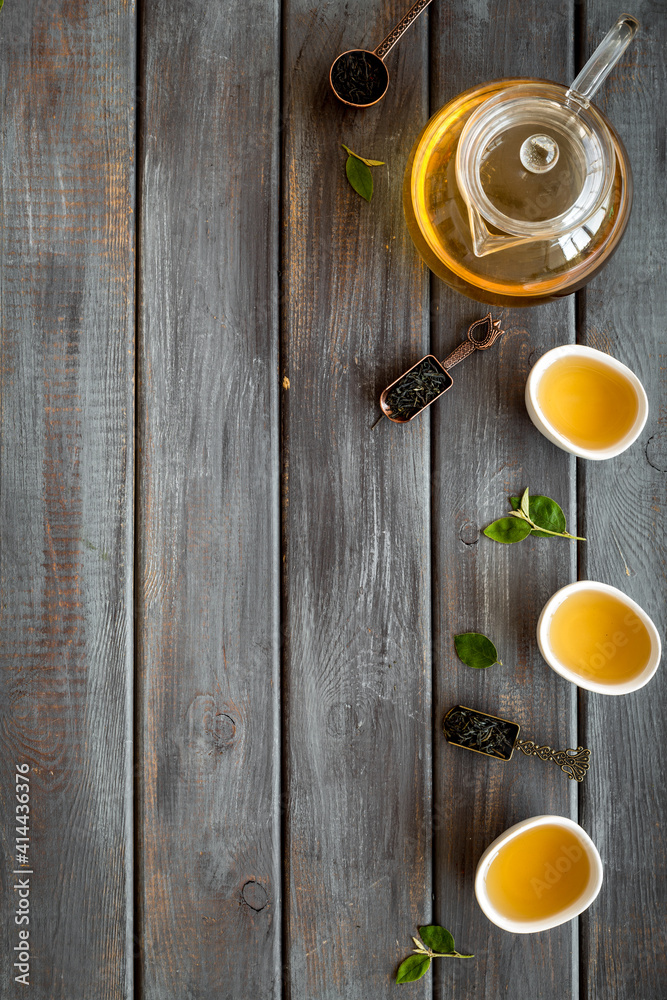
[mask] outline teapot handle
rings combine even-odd
[[[591,99],[619,60],[621,56],[634,37],[639,27],[639,22],[633,15],[622,14],[586,63],[571,85],[566,95],[569,104],[588,109]]]

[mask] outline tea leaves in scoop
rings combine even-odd
[[[452,377],[433,358],[427,357],[403,375],[387,392],[385,402],[392,416],[406,421],[411,419],[432,402],[452,385]]]
[[[388,73],[381,60],[371,52],[359,49],[341,54],[335,61],[331,71],[331,83],[334,91],[339,98],[347,103],[363,107],[374,103],[380,99],[387,89]]]
[[[510,760],[520,731],[520,726],[515,723],[458,705],[449,710],[443,721],[443,730],[447,741],[451,744],[504,760]]]

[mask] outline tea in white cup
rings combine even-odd
[[[475,881],[475,890],[478,901],[485,915],[503,929],[516,933],[531,933],[554,927],[576,916],[589,906],[600,890],[603,874],[600,856],[591,839],[577,823],[565,817],[545,815],[531,818],[513,826],[494,841],[483,854],[478,864]]]
[[[560,589],[549,599],[540,616],[537,628],[538,645],[543,656],[552,669],[580,687],[605,694],[625,694],[643,687],[656,672],[661,658],[661,640],[655,625],[643,609],[617,588],[593,581],[580,581]]]
[[[528,377],[525,394],[526,406],[532,422],[550,440],[561,448],[580,457],[598,460],[614,457],[628,448],[641,433],[648,415],[648,400],[640,381],[629,368],[607,354],[582,345],[567,345],[550,350],[535,364]]]

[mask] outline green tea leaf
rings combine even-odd
[[[431,960],[428,956],[416,955],[412,955],[405,959],[399,967],[396,977],[396,982],[400,984],[415,981],[423,977],[430,967]]]
[[[426,925],[418,927],[422,940],[411,938],[416,946],[412,955],[405,959],[399,966],[396,977],[396,983],[402,983],[411,982],[419,979],[429,970],[431,958],[446,957],[457,959],[462,958],[474,958],[472,954],[460,954],[455,949],[453,936],[447,929],[439,925]]]
[[[379,161],[363,157],[357,154],[350,149],[343,143],[341,143],[342,148],[344,148],[348,153],[350,155],[355,157],[368,166],[374,166],[385,165],[384,161]]]
[[[366,164],[354,155],[349,155],[346,164],[346,172],[348,180],[355,191],[369,203],[373,193],[373,181],[370,169]]]
[[[505,544],[511,544],[519,542],[528,536],[531,531],[531,527],[527,522],[511,516],[497,519],[484,529],[484,534],[496,541]]]
[[[462,661],[469,666],[478,669],[484,669],[498,662],[497,649],[491,640],[481,633],[471,632],[455,635],[454,641],[457,654]]]
[[[528,515],[534,523],[550,531],[561,533],[566,531],[566,519],[561,507],[555,501],[548,497],[539,495],[530,496]],[[518,510],[521,502],[518,497],[510,497],[510,503],[513,510]],[[552,537],[544,532],[532,529],[531,533],[539,537]]]
[[[530,489],[526,488],[523,493],[520,502],[520,508],[523,513],[527,516],[529,515],[529,490]]]
[[[442,926],[436,925],[419,926],[419,932],[422,939],[430,950],[442,954],[450,954],[454,952],[454,939],[450,932]]]

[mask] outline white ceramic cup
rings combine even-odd
[[[600,890],[603,878],[603,866],[598,850],[588,834],[575,822],[569,818],[552,815],[542,815],[527,819],[512,826],[492,842],[478,861],[475,879],[475,892],[479,905],[487,917],[494,923],[506,931],[523,934],[542,931],[559,925],[579,915],[594,901]],[[588,882],[577,899],[569,905],[551,916],[532,920],[520,920],[511,919],[498,910],[491,901],[486,886],[486,879],[489,868],[501,848],[523,832],[541,825],[554,825],[563,827],[575,835],[588,856],[590,867],[590,873]]]
[[[571,682],[582,688],[600,693],[615,695],[626,694],[637,690],[646,685],[656,672],[661,660],[661,639],[655,624],[641,607],[621,591],[610,585],[592,581],[580,581],[565,586],[552,595],[545,605],[540,615],[537,626],[537,640],[541,654],[552,669]],[[606,683],[583,676],[563,664],[555,655],[552,648],[549,635],[552,618],[558,607],[574,593],[587,590],[607,593],[615,597],[628,607],[646,627],[650,638],[651,650],[648,662],[642,671],[635,677],[628,681],[617,683]]]
[[[563,450],[582,458],[594,460],[601,460],[614,457],[620,454],[633,444],[645,426],[649,411],[648,398],[641,382],[629,368],[614,358],[598,350],[583,345],[565,345],[550,350],[538,360],[529,373],[525,389],[525,403],[530,418],[539,431],[549,440]],[[625,436],[614,444],[605,448],[589,449],[576,445],[556,429],[547,418],[540,405],[538,395],[540,381],[546,370],[555,362],[568,357],[577,357],[597,360],[626,378],[636,393],[638,404],[637,416],[632,426]]]

